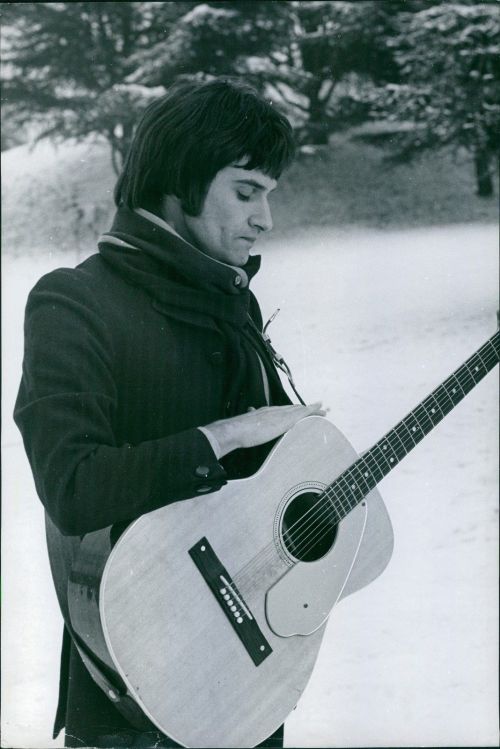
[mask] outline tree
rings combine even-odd
[[[251,82],[289,116],[302,143],[326,144],[331,133],[375,117],[389,118],[407,127],[396,139],[399,158],[410,158],[424,150],[450,144],[474,153],[480,195],[491,194],[491,159],[496,147],[496,124],[498,120],[499,24],[496,1],[479,3],[474,0],[453,3],[428,0],[221,0],[212,2],[138,2],[4,3],[3,105],[10,126],[5,131],[5,144],[14,142],[16,128],[36,123],[38,136],[82,138],[93,132],[104,136],[110,142],[114,167],[118,172],[139,115],[147,102],[165,91],[177,77],[206,78],[216,75],[237,75]]]
[[[367,117],[369,109],[369,100],[364,96],[369,90],[365,84],[375,80],[379,82],[397,78],[397,70],[392,53],[385,42],[392,29],[394,4],[391,0],[382,3],[370,0],[358,2],[294,2],[296,17],[294,46],[301,65],[308,76],[301,91],[306,96],[308,117],[301,134],[302,139],[319,143],[326,143],[331,132],[347,127]]]
[[[410,125],[396,140],[398,159],[410,159],[424,151],[449,145],[463,148],[473,155],[476,172],[478,196],[489,196],[493,193],[492,160],[498,149],[500,101],[500,19],[497,6],[491,3],[441,3],[411,15],[401,14],[398,19],[398,34],[390,41],[396,59],[401,69],[402,83],[381,88],[375,111],[381,115]]]
[[[223,2],[198,3],[175,21],[166,40],[160,40],[147,51],[136,58],[137,67],[127,81],[150,86],[169,86],[178,76],[206,78],[219,75],[243,76],[261,89],[271,80],[284,78],[288,80],[290,63],[288,48],[293,29],[292,3],[287,0],[227,0]],[[296,77],[301,75],[297,69]]]
[[[332,108],[332,95],[336,86],[352,72],[379,80],[393,79],[397,69],[385,40],[391,29],[391,12],[398,3],[392,0],[378,1],[344,2],[327,0],[282,2],[253,0],[249,2],[237,1],[199,3],[174,24],[166,42],[161,40],[142,56],[139,64],[128,80],[146,85],[168,85],[174,76],[215,75],[230,74],[243,76],[254,83],[261,91],[269,93],[287,112],[297,126],[302,140],[324,143],[334,128],[351,123],[366,107],[361,98],[343,93],[344,106]]]
[[[117,172],[129,145],[138,113],[150,99],[164,92],[125,82],[133,67],[131,61],[139,51],[167,37],[174,21],[196,3],[114,2],[85,2],[57,3],[4,3],[2,8],[4,45],[2,101],[5,117],[20,128],[29,122],[39,138],[50,135],[55,138],[83,138],[91,133],[103,135],[110,143],[114,168]]]

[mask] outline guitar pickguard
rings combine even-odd
[[[367,504],[365,500],[342,520],[338,527],[337,537],[330,551],[320,559],[312,562],[298,562],[279,580],[269,590],[266,597],[266,617],[271,628],[278,636],[287,637],[295,635],[309,635],[321,626],[327,618],[332,608],[341,595],[357,556],[365,528],[367,513]]]

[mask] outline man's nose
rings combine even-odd
[[[273,224],[271,210],[268,201],[264,200],[259,203],[258,209],[254,211],[249,220],[251,225],[263,232],[269,231],[273,228]]]

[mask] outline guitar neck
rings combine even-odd
[[[345,471],[325,490],[324,495],[330,500],[337,522],[343,518],[424,438],[479,382],[498,362],[500,358],[499,332],[497,332],[463,364],[361,457]]]

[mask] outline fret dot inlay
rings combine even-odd
[[[394,458],[392,457],[390,457],[390,461],[391,463],[394,462]]]
[[[416,431],[416,427],[414,425],[412,428],[413,433],[414,432]]]
[[[431,411],[433,413],[435,413],[435,408],[432,408]]]
[[[387,450],[387,445],[383,445],[383,450]]]

